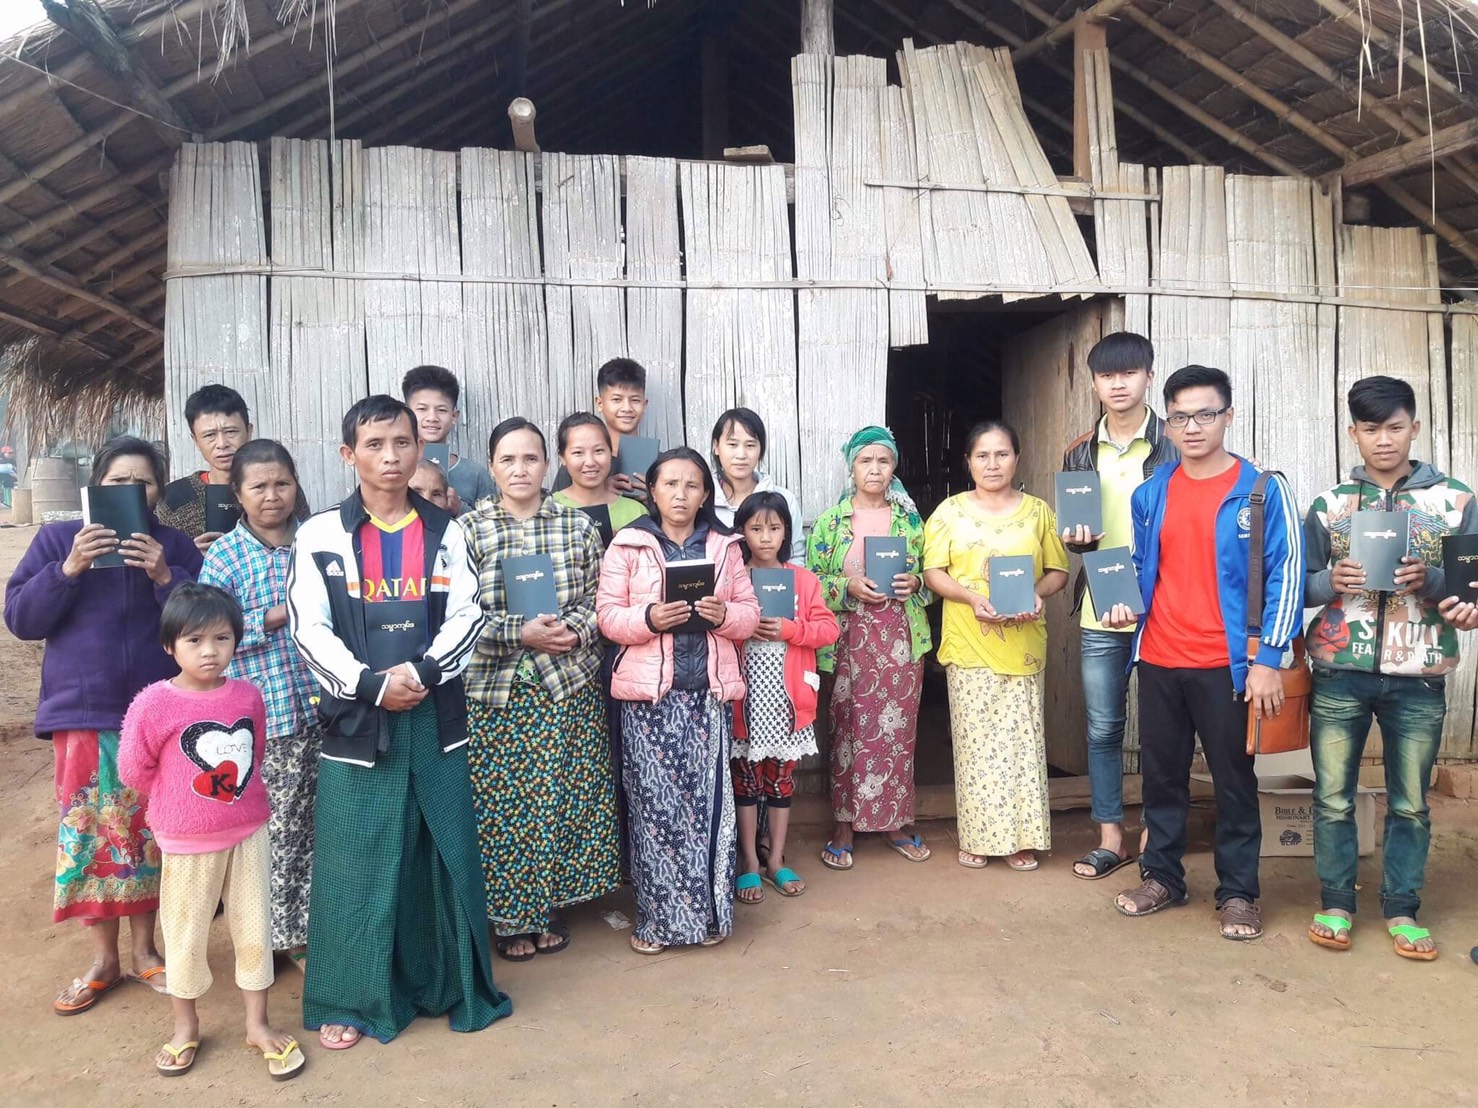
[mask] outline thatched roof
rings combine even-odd
[[[167,170],[181,140],[328,136],[331,118],[339,137],[453,149],[466,145],[511,146],[506,106],[520,92],[539,107],[539,140],[545,149],[703,156],[702,67],[705,40],[723,57],[730,143],[766,143],[784,160],[791,149],[789,57],[800,50],[799,0],[50,0],[75,12],[68,32],[52,26],[0,45],[0,349],[10,348],[21,413],[86,393],[96,402],[157,396],[161,389]],[[1428,223],[1439,235],[1445,279],[1453,287],[1478,285],[1478,85],[1478,7],[1470,0],[1012,0],[836,0],[836,52],[892,55],[905,35],[925,43],[961,39],[1013,46],[1027,108],[1060,172],[1071,173],[1071,35],[1058,25],[1086,6],[1108,14],[1122,155],[1152,165],[1210,161],[1242,171],[1327,175],[1354,164],[1377,223]],[[1457,149],[1391,173],[1370,155],[1425,143],[1429,132]],[[96,4],[117,33],[90,34],[84,18]]]

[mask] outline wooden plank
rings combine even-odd
[[[1089,71],[1088,52],[1105,49],[1107,44],[1105,23],[1086,20],[1080,15],[1071,22],[1074,41],[1073,89],[1073,138],[1074,174],[1088,180],[1092,174],[1092,154],[1090,129],[1096,110],[1091,104],[1093,76]]]
[[[628,354],[646,367],[648,406],[642,425],[643,433],[657,437],[665,447],[685,442],[682,387],[683,295],[679,288],[632,288],[626,291]],[[681,246],[678,210],[676,161],[668,159],[629,157],[625,158],[627,274],[633,280],[675,281],[681,277]]]
[[[166,287],[164,355],[168,445],[177,476],[196,468],[197,453],[182,415],[186,397],[204,384],[224,381],[241,393],[254,417],[269,410],[271,391],[268,345],[267,278],[258,274],[235,273],[172,281]],[[260,265],[268,261],[257,146],[253,143],[182,144],[172,170],[167,264],[171,268],[192,265],[233,264]]]
[[[1426,170],[1434,160],[1478,146],[1478,120],[1470,119],[1416,138],[1390,149],[1384,150],[1346,164],[1335,172],[1348,188],[1396,176],[1412,170]]]
[[[1110,328],[1110,304],[1095,300],[1054,317],[1008,340],[1002,350],[1003,412],[1008,423],[1030,435],[1016,474],[1028,492],[1053,502],[1053,474],[1059,469],[1066,444],[1091,426],[1101,413],[1085,366],[1087,352]],[[1080,668],[1080,634],[1078,617],[1071,615],[1072,593],[1070,587],[1047,601],[1048,639],[1046,681],[1052,692],[1045,705],[1048,764],[1075,773],[1087,773],[1086,726]],[[1137,757],[1137,746],[1131,742],[1133,732],[1126,732],[1126,758]]]

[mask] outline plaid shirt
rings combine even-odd
[[[227,674],[250,681],[261,691],[267,710],[267,739],[298,735],[317,725],[316,707],[317,685],[294,645],[286,624],[271,632],[263,630],[267,609],[285,602],[287,574],[291,559],[291,545],[268,549],[243,522],[209,546],[199,578],[201,583],[217,586],[234,596],[243,610],[244,632]]]
[[[479,600],[488,618],[464,677],[467,697],[499,709],[506,705],[522,663],[530,663],[540,685],[557,703],[580,691],[600,670],[603,643],[597,628],[595,602],[600,570],[601,546],[598,530],[583,511],[564,507],[548,496],[534,516],[521,521],[490,498],[458,520],[467,536],[469,556],[479,578]],[[566,655],[554,655],[525,648],[520,637],[525,620],[508,612],[502,573],[502,559],[540,553],[552,556],[561,621],[578,636],[578,644]]]

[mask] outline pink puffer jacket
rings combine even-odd
[[[653,631],[647,621],[648,607],[664,602],[665,560],[657,536],[635,525],[617,531],[603,559],[597,598],[597,619],[602,634],[621,647],[614,666],[610,693],[617,700],[658,702],[673,687],[673,635]],[[710,690],[723,701],[739,700],[745,693],[741,656],[742,642],[751,636],[759,622],[759,606],[742,557],[738,536],[710,533],[706,542],[707,556],[715,562],[716,596],[728,606],[724,623],[708,634],[707,658]]]

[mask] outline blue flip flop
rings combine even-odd
[[[758,873],[746,873],[739,876],[735,882],[735,894],[753,890],[761,890],[761,894],[758,898],[746,899],[736,895],[736,900],[741,903],[750,904],[759,904],[763,899],[762,887],[763,883],[761,877]]]
[[[830,868],[841,871],[849,870],[853,867],[854,861],[852,857],[853,847],[849,845],[839,847],[828,841],[821,854],[821,861]]]
[[[783,897],[796,897],[804,894],[804,887],[797,891],[787,891],[785,886],[792,883],[801,884],[801,877],[788,867],[783,867],[772,875],[766,874],[764,879],[776,889]]]
[[[906,859],[912,862],[925,862],[931,857],[931,851],[923,844],[919,834],[908,837],[888,840],[889,847]],[[905,847],[911,847],[922,852],[921,856],[915,856],[908,853]]]

